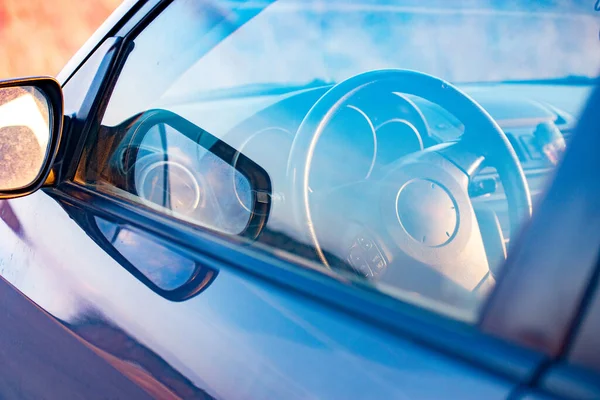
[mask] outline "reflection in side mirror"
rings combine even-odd
[[[195,125],[175,114],[164,110],[152,110],[142,115],[126,128],[127,133],[109,166],[112,171],[119,171],[123,177],[121,187],[148,206],[173,217],[229,235],[239,235],[255,239],[266,221],[270,205],[271,183],[268,174],[258,165],[219,139]]]
[[[161,240],[149,234],[134,229],[126,224],[117,224],[111,221],[98,217],[92,217],[89,226],[96,226],[100,235],[97,242],[101,244],[104,250],[124,266],[136,277],[158,294],[172,301],[184,301],[206,289],[213,282],[217,275],[217,271],[207,266]]]
[[[0,198],[8,198],[21,196],[32,192],[40,187],[48,176],[57,145],[62,123],[62,97],[61,90],[57,82],[50,78],[34,78],[25,80],[0,82]]]
[[[29,185],[36,179],[39,174],[44,163],[45,156],[47,152],[47,142],[45,147],[33,130],[26,126],[6,126],[0,128],[0,190],[9,190],[20,189]]]

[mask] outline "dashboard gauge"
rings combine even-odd
[[[139,174],[136,174],[136,186],[138,195],[144,200],[182,214],[190,214],[200,206],[204,200],[201,185],[198,180],[190,170],[181,164],[176,162],[163,160],[155,162],[140,170]]]
[[[235,146],[237,149],[233,164],[235,169],[240,153],[261,165],[269,175],[271,179],[273,198],[283,198],[283,194],[285,185],[285,167],[287,163],[289,153],[294,137],[293,133],[284,128],[275,126],[261,129],[248,136],[239,146]],[[237,180],[235,174],[232,178],[233,185],[237,199],[244,209],[250,211],[251,204],[246,181],[238,179]]]
[[[319,138],[314,150],[311,165],[310,187],[315,191],[324,188],[328,188],[369,178],[374,167],[378,147],[377,140],[373,123],[365,111],[354,105],[349,105],[340,109],[331,119]]]
[[[369,126],[369,133],[371,134],[372,142],[372,154],[371,159],[368,170],[365,175],[365,179],[368,179],[371,174],[375,164],[378,148],[376,130],[370,118],[364,111],[357,107],[352,105],[349,105],[346,107],[355,111],[361,115]]]
[[[377,162],[382,165],[386,165],[400,158],[409,154],[423,149],[423,140],[416,127],[410,122],[404,119],[396,118],[384,122],[375,128],[378,141]]]

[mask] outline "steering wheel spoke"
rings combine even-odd
[[[328,258],[331,265],[343,263],[360,275],[369,279],[378,276],[387,265],[388,261],[386,250],[387,246],[377,233],[383,230],[377,199],[380,187],[373,181],[361,181],[344,185],[325,191],[319,191],[312,193],[309,199],[311,210],[314,215],[312,229],[321,239],[320,246],[323,254],[328,253],[338,258],[337,263]]]
[[[352,247],[356,237],[366,230],[377,230],[379,216],[377,210],[373,186],[367,180],[339,186],[329,190],[312,193],[309,199],[310,207],[314,216],[312,219],[313,223],[311,228],[323,238],[322,246],[335,253],[339,257],[344,258],[348,250]]]
[[[376,184],[370,181],[363,180],[347,184],[324,190],[322,189],[309,195],[309,200],[316,216],[327,219],[330,216],[341,216],[346,220],[352,220],[359,223],[366,224],[372,223],[376,215],[373,205],[375,198]]]
[[[453,164],[465,174],[469,180],[478,172],[485,158],[475,150],[472,141],[468,139],[463,138],[454,142],[447,142],[441,145],[435,146],[435,151]]]

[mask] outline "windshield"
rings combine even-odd
[[[242,7],[259,9],[259,14],[227,38],[179,78],[170,93],[185,93],[262,83],[293,85],[307,84],[314,81],[338,82],[365,70],[400,67],[428,73],[453,82],[488,82],[514,80],[532,80],[578,76],[596,77],[600,65],[599,16],[590,1],[426,1],[363,0],[359,1],[311,0],[280,0],[270,4],[266,2],[246,2]],[[189,87],[190,76],[203,76],[218,68],[220,73],[196,87]],[[240,68],[236,60],[243,61],[246,68]],[[236,2],[226,2],[232,9]]]

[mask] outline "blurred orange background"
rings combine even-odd
[[[32,75],[56,75],[66,63],[110,14],[123,0],[0,0],[0,79]]]

